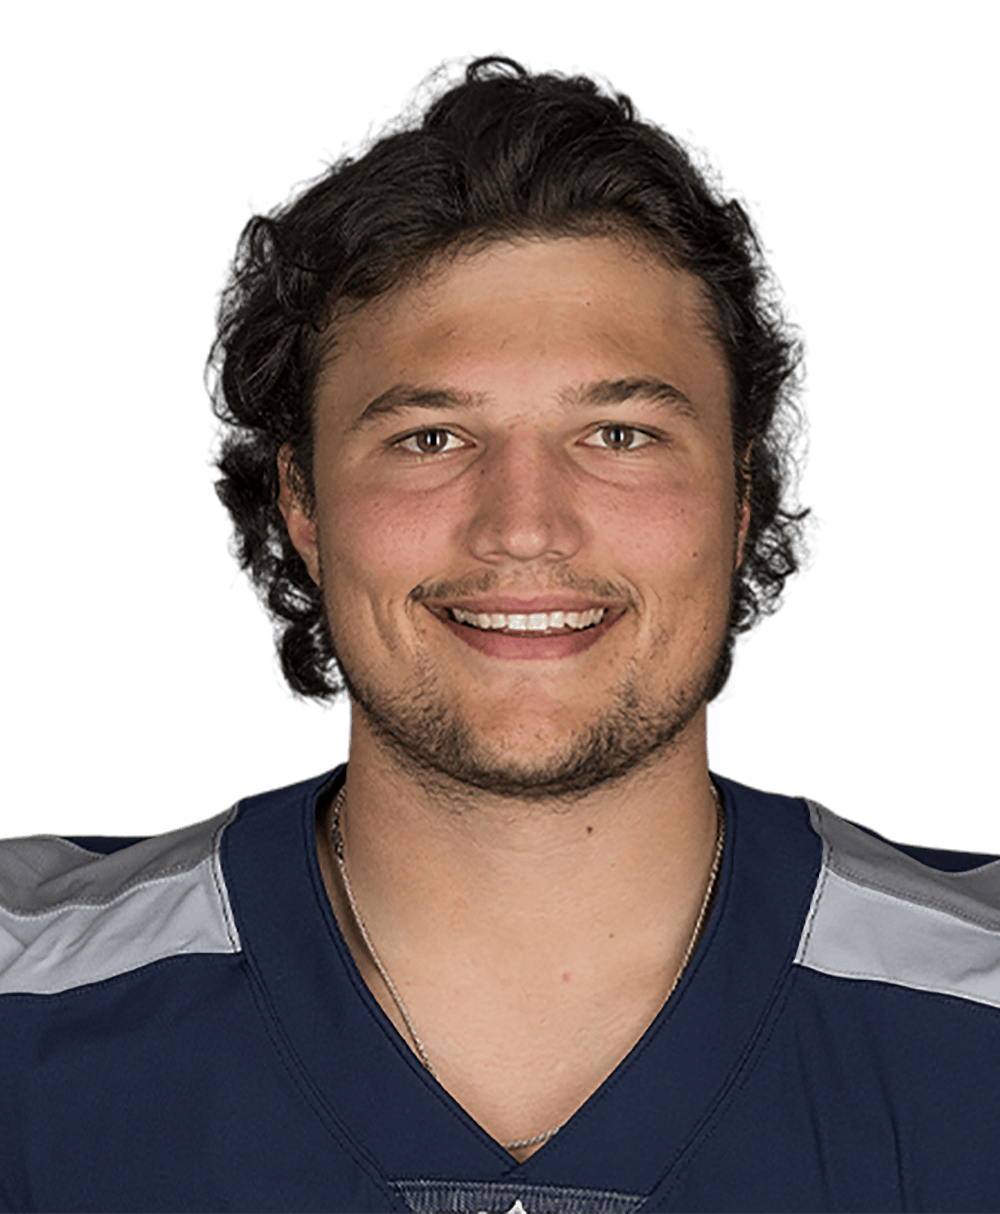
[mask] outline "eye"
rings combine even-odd
[[[656,441],[652,435],[631,426],[615,423],[607,423],[591,434],[584,444],[615,452],[632,451]]]
[[[408,452],[424,456],[431,456],[458,449],[465,445],[457,435],[443,428],[426,428],[398,440],[395,445]]]

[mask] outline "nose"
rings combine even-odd
[[[547,446],[538,434],[511,434],[479,460],[478,479],[474,484],[475,501],[468,534],[468,546],[478,559],[493,564],[511,560],[522,562],[538,560],[555,562],[568,559],[578,551],[583,540],[583,523],[576,506],[576,495],[567,461]]]

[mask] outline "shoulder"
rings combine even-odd
[[[886,983],[1000,1007],[1000,860],[994,857],[942,852],[894,844],[835,815],[815,802],[807,802],[812,826],[822,842],[822,862],[795,959],[798,964],[833,976]]]
[[[179,953],[236,952],[240,948],[218,855],[222,834],[237,813],[236,807],[212,819],[155,837],[138,840],[72,840],[55,836],[37,836],[0,841],[0,994],[53,994],[112,977]]]

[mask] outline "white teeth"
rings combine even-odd
[[[545,632],[566,627],[576,630],[590,627],[602,620],[607,609],[602,607],[579,612],[556,611],[547,613],[541,612],[527,614],[513,613],[475,613],[456,608],[448,609],[456,621],[484,630],[498,630],[514,632]]]

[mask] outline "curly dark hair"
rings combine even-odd
[[[714,307],[713,328],[727,359],[732,383],[731,418],[737,487],[750,498],[751,516],[742,565],[735,575],[727,640],[709,693],[714,698],[729,678],[735,637],[776,609],[786,578],[800,567],[805,512],[788,508],[799,416],[794,401],[801,350],[775,299],[775,289],[750,220],[739,202],[725,198],[676,139],[638,117],[628,96],[605,93],[591,78],[529,73],[510,58],[492,57],[471,62],[462,81],[436,97],[419,120],[376,141],[361,157],[340,160],[294,200],[246,224],[218,311],[218,334],[209,359],[215,412],[223,424],[217,492],[235,523],[235,552],[273,618],[283,674],[296,694],[327,699],[344,689],[322,597],[287,533],[278,505],[277,452],[289,444],[293,476],[307,507],[314,507],[312,404],[317,375],[335,340],[336,320],[405,283],[436,258],[484,242],[524,235],[631,234],[701,281]]]

